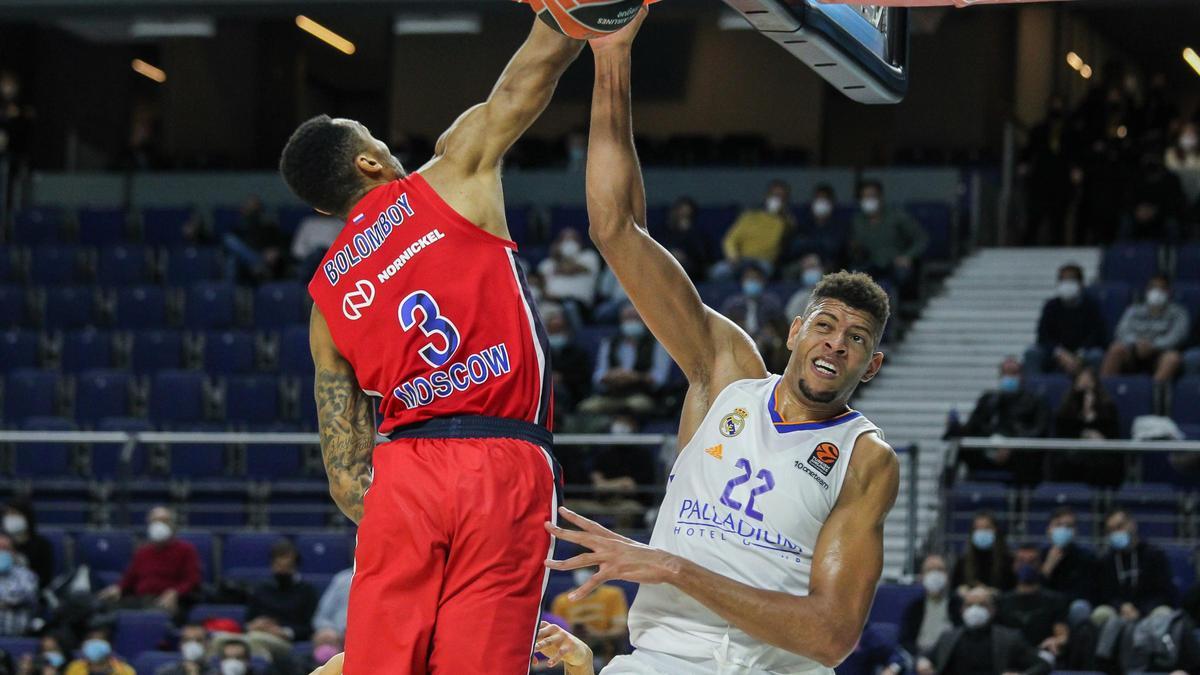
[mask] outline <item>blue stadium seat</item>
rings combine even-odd
[[[38,364],[39,346],[37,333],[31,331],[17,330],[8,330],[0,333],[0,372],[21,368],[35,368]],[[3,311],[3,303],[0,301],[0,311]]]
[[[133,537],[130,533],[120,530],[93,531],[80,532],[76,540],[76,559],[78,563],[87,564],[92,571],[123,573],[132,561],[135,545]]]
[[[1131,285],[1134,289],[1141,290],[1152,276],[1159,271],[1159,252],[1157,243],[1147,242],[1132,242],[1113,245],[1104,252],[1101,265],[1101,278],[1105,281],[1120,281]]]
[[[590,362],[595,363],[603,341],[617,335],[617,331],[612,326],[590,326],[583,328],[576,333],[575,338],[576,343],[582,348],[588,352],[590,358]]]
[[[97,424],[101,419],[127,416],[129,412],[130,392],[133,376],[127,372],[110,370],[89,370],[81,373],[77,378],[75,406],[75,414],[77,419],[87,424]]]
[[[8,423],[20,422],[30,417],[38,417],[53,416],[56,411],[58,396],[59,375],[54,372],[29,369],[16,369],[9,372],[5,380],[4,397],[4,418]]]
[[[232,284],[220,282],[203,282],[193,284],[187,288],[184,321],[186,327],[196,329],[224,329],[232,327],[234,323],[234,306],[235,290]]]
[[[240,625],[245,624],[247,609],[244,605],[222,604],[201,604],[193,607],[188,614],[188,621],[192,623],[201,623],[214,618],[227,618],[235,621]]]
[[[925,230],[929,236],[929,243],[922,257],[923,260],[948,261],[952,259],[954,239],[953,224],[953,212],[950,204],[943,202],[909,202],[904,205],[905,209]]]
[[[72,543],[70,534],[65,530],[50,528],[39,528],[38,533],[48,541],[53,553],[53,564],[52,573],[55,577],[72,566],[70,550]]]
[[[1176,384],[1174,391],[1174,396],[1172,412],[1172,418],[1178,423],[1185,425],[1200,425],[1200,376],[1193,375],[1181,378]]]
[[[302,457],[300,448],[292,445],[267,445],[253,444],[246,447],[246,477],[252,480],[267,480],[295,478],[301,477],[302,469]]]
[[[80,329],[95,324],[95,289],[88,287],[69,287],[46,288],[43,309],[43,327],[49,330],[65,330]]]
[[[510,236],[513,240],[519,244],[526,243],[529,235],[529,228],[531,207],[527,204],[521,204],[517,205],[509,205],[505,207],[506,220]]]
[[[311,374],[307,376],[302,376],[299,380],[299,392],[300,398],[299,402],[298,421],[302,429],[314,431],[317,429],[317,413],[315,401],[313,396],[314,388],[314,378]]]
[[[1078,512],[1085,512],[1093,509],[1098,496],[1096,492],[1091,486],[1081,483],[1070,483],[1044,482],[1034,488],[1029,497],[1029,510],[1050,511],[1065,506],[1071,507]]]
[[[1193,587],[1197,579],[1196,559],[1197,551],[1195,543],[1186,543],[1182,544],[1163,544],[1162,547],[1165,551],[1172,572],[1172,576],[1176,589],[1181,593],[1185,592]]]
[[[241,208],[237,206],[218,206],[213,209],[211,216],[211,226],[214,234],[219,238],[228,233],[238,228],[242,220]]]
[[[272,579],[273,574],[268,566],[261,567],[239,567],[225,568],[222,576],[224,580],[238,583],[248,588],[252,588]]]
[[[107,368],[112,365],[112,342],[110,333],[90,329],[82,331],[69,332],[63,337],[61,357],[61,367],[64,372],[76,372],[92,369]]]
[[[145,651],[135,656],[129,656],[129,662],[135,673],[144,673],[152,675],[158,672],[161,668],[181,662],[181,655],[178,650],[170,651]]]
[[[63,478],[70,475],[71,445],[66,443],[21,443],[15,445],[13,475],[19,478]],[[23,422],[22,429],[29,431],[74,431],[76,427],[74,421],[59,417],[30,417]]]
[[[923,596],[924,590],[920,584],[908,585],[883,584],[878,587],[868,620],[872,622],[891,623],[898,624],[901,620],[906,609],[910,604]]]
[[[0,249],[0,284],[5,284],[23,281],[20,277],[19,271],[15,260],[14,260],[17,249],[11,246],[7,246],[3,249]]]
[[[63,211],[56,207],[31,207],[14,211],[12,225],[13,235],[12,244],[21,245],[36,245],[57,243],[63,241],[65,219]]]
[[[969,530],[974,514],[979,511],[990,511],[999,519],[1003,520],[1010,508],[1012,493],[1007,485],[991,483],[969,482],[961,482],[951,488],[949,494],[949,500],[952,531],[958,533]]]
[[[25,325],[28,314],[26,307],[26,292],[24,288],[15,286],[0,286],[0,327],[15,327]]]
[[[1177,281],[1188,282],[1200,282],[1200,243],[1193,242],[1182,246],[1178,249],[1175,268]]]
[[[201,564],[201,576],[203,581],[207,583],[212,582],[215,578],[215,564],[216,560],[214,552],[215,546],[215,536],[209,531],[185,530],[178,533],[176,538],[190,543],[196,548]]]
[[[267,513],[268,525],[273,528],[282,529],[309,528],[321,528],[330,524],[331,506],[323,504],[303,505],[283,505],[269,504]]]
[[[204,348],[204,369],[211,374],[221,374],[244,373],[253,371],[255,363],[255,346],[253,334],[243,331],[222,331],[220,332],[210,332],[205,335]]]
[[[113,286],[142,284],[152,281],[150,270],[150,250],[141,247],[122,245],[100,248],[97,257],[96,281],[102,285]]]
[[[299,534],[294,541],[301,557],[300,571],[305,574],[335,574],[349,567],[352,562],[352,549],[350,537],[344,533],[331,533],[327,534]]]
[[[1028,391],[1037,395],[1042,398],[1048,410],[1057,410],[1071,385],[1070,377],[1060,374],[1044,374],[1040,375],[1029,375],[1023,378],[1023,387]]]
[[[1123,485],[1113,496],[1113,504],[1127,509],[1132,516],[1137,519],[1139,532],[1144,537],[1154,539],[1174,538],[1178,533],[1178,526],[1183,510],[1183,505],[1178,487],[1167,483],[1145,483],[1136,485],[1130,484]],[[1170,473],[1164,452],[1160,459],[1163,469],[1162,473],[1155,471],[1151,474],[1160,480],[1167,479]],[[1149,462],[1148,458],[1143,454],[1143,462]],[[1147,467],[1151,465],[1145,465],[1142,473],[1147,473]]]
[[[300,284],[293,282],[277,282],[262,285],[256,290],[254,301],[254,325],[261,329],[277,329],[291,325],[304,323],[303,304],[304,289]]]
[[[172,248],[166,253],[165,280],[167,284],[178,286],[185,286],[198,281],[211,281],[220,280],[222,273],[218,249],[214,247],[181,246]]]
[[[303,573],[302,578],[314,587],[319,595],[323,594],[333,580],[334,574],[326,573]]]
[[[552,243],[563,230],[570,228],[577,230],[579,234],[586,238],[589,224],[586,206],[580,205],[557,205],[550,208],[550,224],[548,236]]]
[[[293,375],[311,375],[314,371],[309,342],[309,331],[307,326],[291,326],[284,329],[281,334],[279,352],[279,369],[281,373]]]
[[[245,375],[228,378],[226,384],[226,419],[231,422],[239,422],[251,424],[260,424],[273,422],[279,418],[279,381],[274,375]]]
[[[1200,283],[1194,282],[1174,284],[1172,291],[1173,299],[1183,305],[1188,312],[1193,321],[1200,320],[1200,287]]]
[[[96,246],[104,246],[119,243],[124,239],[127,225],[127,217],[124,209],[114,208],[83,208],[78,211],[77,215],[79,227],[79,240],[82,244]]]
[[[189,524],[194,527],[217,528],[226,530],[243,528],[248,525],[249,519],[245,505],[238,503],[212,503],[210,504],[197,504],[190,507],[188,517]]]
[[[1131,302],[1132,294],[1129,283],[1114,281],[1096,283],[1089,287],[1088,292],[1097,300],[1106,324],[1106,334],[1112,335],[1124,312]]]
[[[172,477],[188,480],[202,480],[220,478],[226,476],[226,449],[222,444],[181,444],[170,445],[170,472]],[[187,431],[209,431],[213,429],[188,425]],[[193,522],[194,527],[201,524]]]
[[[91,453],[91,477],[100,480],[111,480],[119,477],[122,446],[118,444],[94,444]],[[144,432],[153,430],[153,427],[148,420],[138,418],[115,417],[102,419],[97,426],[97,431]],[[137,477],[145,474],[146,466],[146,451],[144,445],[135,446],[130,465],[130,476]]]
[[[167,326],[167,300],[165,291],[161,287],[151,286],[120,287],[116,292],[115,312],[113,318],[113,326],[122,330],[161,329]]]
[[[711,307],[720,310],[726,299],[736,294],[740,291],[740,283],[737,281],[727,281],[723,282],[707,282],[696,285],[703,302]],[[789,298],[781,298],[782,302],[786,302]]]
[[[730,205],[701,207],[697,209],[695,227],[705,238],[715,246],[719,246],[719,244],[738,217],[743,209],[739,205]]]
[[[205,381],[203,373],[175,370],[177,371],[161,371],[154,373],[149,398],[149,416],[152,421],[162,424],[182,424],[198,422],[204,417]]]
[[[162,246],[183,243],[186,239],[182,228],[194,215],[193,209],[186,207],[150,207],[142,209],[143,240],[148,244]]]
[[[170,615],[166,611],[152,610],[119,610],[116,615],[112,645],[114,652],[120,655],[134,655],[162,648],[174,630]]]
[[[165,370],[179,369],[183,364],[183,342],[181,332],[167,330],[145,330],[132,332],[131,368],[135,373],[144,374]]]
[[[31,283],[41,285],[65,285],[83,280],[80,268],[82,249],[74,246],[48,245],[34,248],[31,252],[29,275]]]
[[[1103,385],[1113,398],[1117,406],[1120,420],[1121,438],[1129,438],[1133,419],[1139,416],[1153,414],[1153,385],[1150,376],[1118,376],[1103,379]]]
[[[270,550],[273,544],[284,537],[278,534],[263,532],[246,532],[231,534],[225,539],[221,554],[223,572],[227,574],[235,568],[250,569],[269,569],[270,563]]]
[[[281,230],[289,235],[293,235],[298,229],[301,221],[310,216],[316,215],[312,208],[305,206],[281,206],[277,212],[277,221]]]
[[[38,653],[40,646],[40,638],[10,637],[0,637],[0,651],[2,651],[10,656],[14,664],[18,663],[21,657]]]

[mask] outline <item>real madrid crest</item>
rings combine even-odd
[[[734,437],[740,434],[743,430],[749,413],[744,409],[735,407],[734,411],[722,418],[720,425],[720,433],[727,437]]]

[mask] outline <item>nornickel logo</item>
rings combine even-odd
[[[355,321],[362,318],[362,310],[368,307],[372,304],[376,294],[374,286],[367,280],[361,280],[356,283],[356,290],[348,293],[344,296],[343,303],[343,313],[348,320]]]

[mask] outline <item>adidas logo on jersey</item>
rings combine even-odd
[[[717,445],[706,449],[705,452],[711,456],[719,460],[723,459],[723,447],[722,443]]]

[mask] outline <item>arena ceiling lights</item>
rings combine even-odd
[[[471,13],[429,14],[415,14],[406,13],[396,15],[393,24],[393,34],[398,35],[466,34],[479,34],[482,30],[482,20],[478,14]]]

